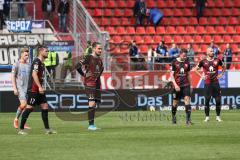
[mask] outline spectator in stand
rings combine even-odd
[[[26,0],[17,0],[18,4],[18,18],[20,19],[24,19],[25,17],[25,4],[23,2]]]
[[[145,0],[136,0],[133,10],[134,15],[136,18],[136,26],[139,25],[144,25],[144,19],[146,15],[147,8],[146,7]]]
[[[159,57],[155,60],[159,63],[166,63],[167,61],[168,53],[166,45],[165,47],[165,42],[163,41],[162,40],[156,48],[157,57]],[[165,64],[161,64],[157,66],[161,66],[162,69],[165,69]]]
[[[85,49],[84,56],[92,54],[92,42],[91,41],[87,41],[87,48]]]
[[[154,70],[154,67],[153,67],[157,57],[157,52],[156,54],[155,48],[154,48],[151,46],[149,46],[148,50],[147,61],[146,59],[148,66],[148,70]]]
[[[189,62],[191,66],[194,66],[194,55],[195,55],[194,51],[192,47],[192,44],[189,43],[187,46],[187,55]]]
[[[197,17],[198,23],[200,18],[201,17],[203,16],[203,12],[205,8],[207,5],[207,0],[193,0],[194,6],[196,7],[197,13]]]
[[[139,50],[136,45],[136,43],[137,42],[133,41],[132,42],[130,45],[129,50],[130,62],[131,70],[135,70],[137,68],[137,64],[139,56]]]
[[[224,54],[223,60],[226,64],[226,69],[229,69],[231,65],[232,59],[232,49],[229,43],[226,45],[226,49],[224,51],[223,56]]]
[[[55,12],[55,1],[53,0],[42,0],[42,10],[44,14],[44,18],[46,19],[50,19],[48,20],[52,21],[54,10]]]
[[[214,55],[214,57],[218,57],[218,56],[220,52],[220,48],[216,45],[215,45],[213,40],[212,40],[209,47],[213,49]]]
[[[161,21],[163,17],[163,13],[162,12],[161,13],[159,9],[155,8],[151,9],[148,9],[147,12],[149,15],[148,19],[148,23],[152,23],[154,26],[156,31],[156,28],[159,24]]]
[[[8,19],[9,19],[10,5],[10,1],[12,0],[4,0],[4,10],[5,20]]]
[[[169,63],[171,63],[177,56],[178,58],[178,56],[180,52],[180,50],[175,43],[172,43],[172,48],[170,49],[168,53],[169,53]]]
[[[3,9],[4,4],[4,0],[0,0],[0,30],[4,29],[3,28],[3,22],[4,24],[3,19],[3,11],[4,7]]]
[[[67,23],[66,19],[69,12],[69,4],[68,0],[61,0],[60,4],[59,2],[58,10],[59,26],[59,30],[60,32],[64,31],[62,32],[67,32],[67,26],[66,22]]]

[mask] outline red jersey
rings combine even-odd
[[[210,60],[204,59],[199,62],[198,67],[200,68],[202,67],[206,78],[205,83],[206,84],[215,83],[219,83],[218,80],[218,70],[219,66],[223,66],[223,64],[222,60],[221,60],[217,58],[212,59],[214,60]]]
[[[39,58],[35,58],[31,65],[31,69],[29,77],[28,87],[28,91],[31,92],[39,92],[39,88],[35,82],[32,76],[32,72],[35,71],[37,72],[38,78],[40,82],[41,86],[43,83],[45,68],[44,63],[41,62]]]
[[[188,60],[182,61],[178,60],[178,58],[176,59],[172,62],[172,71],[174,72],[173,74],[175,81],[179,87],[189,86],[190,84],[188,77],[189,75],[190,68],[190,64]]]
[[[97,57],[90,55],[86,55],[79,63],[83,66],[84,66],[85,71],[84,76],[84,84],[85,86],[98,87],[100,86],[100,77],[104,69],[103,64],[101,57]]]

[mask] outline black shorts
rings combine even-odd
[[[183,86],[185,87],[180,87],[180,91],[177,92],[174,88],[173,93],[173,99],[176,100],[181,100],[179,99],[186,97],[184,96],[189,96],[190,98],[190,86]]]
[[[88,97],[88,101],[90,102],[91,101],[100,102],[101,100],[101,95],[100,88],[96,87],[87,87],[86,85],[85,90]]]
[[[209,84],[205,84],[204,90],[205,88],[205,96],[207,97],[211,97],[211,96],[215,98],[218,97],[222,96],[221,95],[221,91],[219,83],[213,83]]]
[[[45,94],[41,94],[36,92],[37,93],[33,92],[28,92],[27,95],[27,104],[31,106],[39,105],[42,104],[47,103],[46,95]]]

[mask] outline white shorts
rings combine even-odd
[[[22,89],[18,89],[18,96],[19,100],[25,100],[26,102],[27,98],[27,96],[26,98],[27,94],[26,91],[25,91]]]

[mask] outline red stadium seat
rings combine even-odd
[[[215,4],[213,0],[208,0],[207,3],[207,7],[211,8],[215,7]]]
[[[115,26],[119,26],[120,24],[120,19],[118,18],[111,18],[110,21],[110,25]]]
[[[172,43],[172,37],[170,36],[164,36],[164,39],[162,39],[166,42],[164,43],[169,43],[167,44]]]
[[[198,25],[198,23],[197,18],[193,17],[192,16],[189,20],[189,24],[194,25]]]
[[[144,43],[142,36],[136,35],[134,36],[134,40],[135,40],[137,44],[141,44]]]
[[[213,36],[213,39],[215,43],[222,43],[222,37],[218,35],[214,35],[216,36]]]
[[[229,34],[235,34],[236,33],[233,26],[227,26],[226,28],[226,32]]]
[[[199,47],[201,48],[201,52],[206,52],[208,47],[208,45],[203,44]]]
[[[188,18],[184,17],[180,17],[179,22],[180,25],[189,25]]]
[[[186,32],[189,34],[195,34],[196,32],[194,27],[192,26],[187,26],[186,28]]]
[[[215,7],[224,7],[224,4],[222,0],[215,0]]]
[[[105,5],[105,1],[96,1],[95,0],[95,4],[97,2],[97,6],[95,7],[99,8],[103,8],[107,5]]]
[[[146,45],[142,45],[138,48],[140,49],[140,53],[142,53],[143,54],[148,52],[148,46]]]
[[[167,26],[169,27],[166,27],[166,33],[169,34],[176,34],[175,27],[171,26]]]
[[[193,38],[194,43],[202,43],[202,36],[198,35],[195,35]]]
[[[130,8],[134,7],[135,1],[129,0],[126,1],[127,4],[126,5]]]
[[[228,25],[228,21],[226,17],[219,17],[219,24],[222,25]]]
[[[112,9],[104,9],[104,16],[113,16],[113,14]]]
[[[167,0],[166,2],[166,6],[169,8],[175,8],[176,7],[175,2],[174,0]]]
[[[113,0],[108,0],[106,3],[107,8],[114,8],[119,7],[115,4],[117,3]]]
[[[232,45],[231,45],[233,52],[239,52],[239,50],[238,45],[234,44]],[[239,55],[238,54],[238,56],[239,56]]]
[[[162,0],[158,0],[157,3],[157,7],[160,8],[165,8],[166,6],[166,2]]]
[[[238,25],[239,23],[236,17],[229,17],[229,24],[232,25]]]
[[[174,43],[179,44],[179,43],[183,43],[183,40],[181,36],[176,35],[173,37]]]
[[[126,8],[127,7],[126,2],[125,0],[118,0],[117,2],[117,6],[120,8]],[[100,1],[101,1],[102,0],[100,0]]]
[[[103,26],[108,26],[109,24],[109,19],[107,18],[100,18],[100,24]]]
[[[193,43],[194,42],[192,38],[192,36],[186,35],[184,36],[183,37],[183,42],[186,43]]]
[[[172,18],[168,18],[166,17],[162,19],[160,23],[160,25],[165,25],[163,26],[169,25],[170,21],[171,20],[168,20]]]
[[[233,0],[234,6],[236,7],[240,7],[240,1],[238,0]]]
[[[215,34],[216,33],[214,27],[212,26],[206,26],[206,33],[209,34]]]
[[[154,43],[160,43],[158,42],[162,41],[162,37],[157,35],[153,36]]]
[[[147,44],[152,44],[153,42],[153,40],[151,36],[144,36],[143,39],[144,39],[144,43]]]
[[[237,34],[240,34],[240,26],[237,26],[235,29]]]
[[[157,34],[166,34],[165,27],[159,26],[157,28]]]
[[[185,0],[184,2],[186,7],[191,7],[192,9],[193,5],[194,5],[192,0]]]
[[[123,16],[123,14],[122,9],[114,9],[114,16],[119,17]]]
[[[137,27],[136,30],[136,34],[138,34],[142,35],[146,34],[145,29],[144,27]]]
[[[203,26],[197,26],[196,29],[196,33],[201,34],[205,34],[205,30]]]
[[[122,38],[119,36],[114,36],[112,37],[113,43],[121,43],[122,42]]]
[[[176,17],[172,17],[168,20],[171,20],[168,22],[172,25],[176,25],[174,26],[179,25],[179,16],[178,18]]]
[[[105,31],[104,27],[100,27],[100,29],[101,31]]]
[[[202,25],[209,25],[208,21],[206,17],[201,17],[199,21],[199,24]]]
[[[206,8],[203,13],[205,17],[206,16],[212,16],[212,11],[213,13],[212,9],[208,8]]]
[[[124,16],[127,17],[133,17],[133,11],[130,9],[124,9]]]
[[[212,16],[221,16],[222,14],[222,9],[217,8],[213,8],[211,12],[212,12]]]
[[[195,44],[193,44],[192,47],[195,52],[198,52],[200,48],[199,49],[199,45]]]
[[[150,8],[152,8],[156,7],[155,0],[149,0],[147,1],[146,2],[146,6]]]
[[[134,27],[127,27],[126,30],[127,33],[131,35],[134,34],[135,34],[135,30]]]
[[[110,32],[108,33],[111,34],[116,34],[114,27],[106,27],[106,31]]]
[[[101,9],[94,9],[93,16],[103,16],[103,10]]]
[[[131,24],[131,23],[128,18],[121,18],[121,25],[126,26],[132,25]]]
[[[231,12],[229,9],[230,8],[225,8],[221,9],[222,16],[231,16],[232,13]]]
[[[97,6],[97,4],[95,0],[88,0],[87,2],[86,0],[87,7],[90,8],[96,8]]]
[[[231,11],[231,15],[234,16],[239,16],[240,15],[239,10],[239,8],[232,8]]]
[[[172,9],[163,9],[163,12],[164,16],[168,17],[172,17],[173,15]]]
[[[174,9],[173,12],[174,16],[180,16],[178,17],[183,16],[182,9]]]
[[[224,27],[222,26],[216,26],[216,28],[215,29],[218,34],[225,34],[226,33]]]
[[[212,39],[213,38],[209,35],[204,35],[203,38],[203,42],[206,43],[211,43]]]
[[[185,8],[183,11],[183,15],[186,16],[193,16],[193,14],[191,10],[192,9]]]
[[[181,26],[177,26],[176,29],[177,34],[185,34],[186,33],[185,28],[186,27]]]
[[[186,6],[185,2],[182,1],[184,0],[179,0],[175,1],[176,3],[176,7],[181,8],[185,8]]]
[[[123,36],[122,38],[124,42],[130,42],[134,39],[131,38],[133,37],[128,35],[127,36]]]
[[[225,9],[226,7],[230,8],[234,6],[233,2],[231,1],[233,0],[224,0],[224,5]]]
[[[127,34],[124,27],[117,27],[116,29],[116,33],[120,35],[122,35]]]
[[[232,35],[233,42],[236,43],[240,43],[240,35],[234,35],[233,37]]]
[[[210,25],[218,25],[219,23],[216,17],[210,17],[209,19],[208,17],[208,21]]]
[[[155,29],[154,27],[148,26],[150,27],[146,27],[146,33],[149,34],[156,34]]]
[[[228,35],[224,35],[223,38],[224,43],[232,43],[232,39],[231,36]]]

